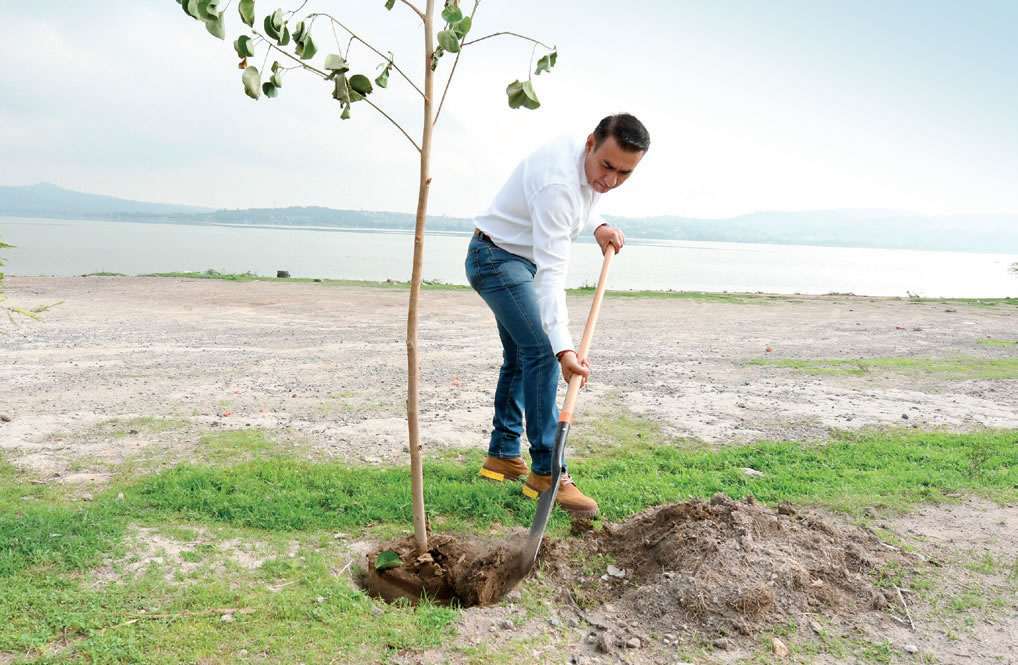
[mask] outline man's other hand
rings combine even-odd
[[[581,383],[581,387],[586,383],[590,373],[590,365],[589,360],[585,359],[581,362],[574,351],[565,351],[559,358],[563,378],[568,384],[574,374],[579,374],[583,377]]]
[[[621,229],[611,227],[607,224],[603,224],[594,230],[594,235],[601,249],[603,255],[606,253],[608,244],[614,245],[616,253],[620,252],[625,241],[624,234]]]

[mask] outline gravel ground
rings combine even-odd
[[[150,453],[171,460],[185,458],[190,445],[211,428],[258,427],[324,457],[371,463],[406,463],[405,384],[406,290],[299,283],[132,277],[7,277],[8,302],[26,306],[64,301],[45,315],[46,322],[7,326],[0,338],[0,415],[0,449],[8,460],[28,470],[74,480],[74,459],[88,458],[113,462]],[[1018,428],[1018,379],[953,379],[935,373],[874,371],[859,375],[808,375],[790,369],[746,364],[753,359],[1015,358],[1018,345],[977,343],[1016,339],[1018,304],[980,305],[857,297],[783,297],[740,304],[702,300],[609,296],[603,305],[591,355],[594,374],[581,395],[577,426],[587,417],[624,408],[660,424],[668,433],[721,445],[764,438],[823,439],[833,430],[889,425],[968,431],[982,427]],[[478,297],[470,291],[428,291],[423,294],[421,318],[421,423],[426,450],[471,448],[486,443],[500,352],[493,318]],[[130,421],[135,418],[169,418],[176,424],[172,437],[142,426],[128,436],[108,437],[110,420]],[[591,296],[570,296],[575,339],[580,338]]]

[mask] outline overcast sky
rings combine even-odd
[[[1018,212],[1018,3],[1013,0],[773,0],[607,2],[600,0],[482,0],[471,36],[506,30],[525,33],[559,48],[558,67],[533,79],[543,105],[537,112],[507,108],[505,84],[528,75],[532,47],[508,36],[466,47],[435,134],[431,213],[470,216],[482,212],[518,160],[542,142],[562,134],[586,135],[604,114],[629,110],[650,128],[653,146],[629,183],[602,198],[602,213],[631,216],[666,214],[717,217],[767,210],[886,208],[931,213]],[[287,73],[279,98],[255,102],[244,95],[232,43],[242,26],[231,1],[226,42],[215,39],[170,0],[49,1],[42,3],[5,3],[0,55],[6,65],[0,102],[0,186],[47,181],[71,189],[132,199],[231,208],[313,205],[352,209],[414,211],[417,193],[418,154],[391,125],[363,103],[354,105],[352,120],[341,121],[328,84],[296,70]],[[386,13],[383,0],[310,0],[305,9],[332,13],[385,51],[391,50],[404,71],[421,78],[419,21],[402,3]],[[393,73],[390,88],[371,97],[415,134],[420,126],[420,98]],[[317,23],[318,65],[337,44],[326,22]],[[374,75],[381,58],[354,48],[353,71]],[[276,6],[257,0],[258,18]],[[446,55],[438,71],[447,76],[453,59]],[[250,61],[261,68],[264,50]]]

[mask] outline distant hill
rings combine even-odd
[[[123,214],[170,214],[206,212],[211,209],[197,207],[134,201],[107,196],[83,193],[65,189],[49,183],[39,183],[34,185],[18,187],[0,186],[0,215],[32,217],[78,217],[82,216],[95,217]]]
[[[725,219],[709,219],[666,216],[647,218],[607,217],[623,228],[629,239],[728,242],[1008,253],[1018,253],[1018,215],[966,215],[932,216],[896,211],[874,210],[832,210],[799,212],[762,212]],[[161,223],[409,230],[414,229],[414,216],[409,213],[343,210],[320,207],[294,207],[267,209],[223,210],[140,202],[71,191],[44,183],[25,187],[0,187],[0,216],[49,217]],[[427,222],[429,231],[468,232],[474,227],[471,219],[432,215]]]

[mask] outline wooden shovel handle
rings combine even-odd
[[[581,363],[588,355],[602,300],[606,285],[607,275],[613,258],[616,252],[614,245],[609,244],[606,250],[602,267],[593,301],[581,342],[578,354],[578,359]],[[574,374],[570,381],[564,404],[560,416],[560,422],[571,422],[579,390],[583,379],[582,375]]]

